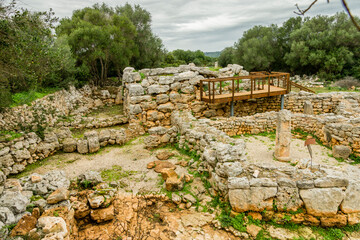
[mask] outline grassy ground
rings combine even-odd
[[[32,90],[33,91],[29,91],[17,93],[12,95],[12,99],[13,103],[9,106],[12,107],[23,105],[25,104],[30,105],[31,103],[32,102],[37,99],[42,98],[47,95],[55,92],[61,90],[57,88],[44,88],[46,89],[41,89],[36,91]]]
[[[117,115],[119,115],[123,114],[123,105],[110,105],[112,106],[107,106],[101,107],[93,111],[86,116],[90,117],[109,117]]]

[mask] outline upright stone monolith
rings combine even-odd
[[[287,162],[291,160],[290,158],[290,154],[291,132],[291,112],[288,110],[282,110],[278,112],[277,122],[276,137],[276,139],[274,157],[278,160],[280,161]]]
[[[314,114],[313,109],[312,103],[309,101],[305,101],[304,104],[304,114],[312,115]]]

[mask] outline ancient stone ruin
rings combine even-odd
[[[316,94],[301,92],[287,94],[284,99],[284,110],[280,109],[280,96],[234,102],[234,116],[230,117],[230,103],[210,104],[200,100],[199,85],[201,79],[249,74],[239,65],[231,65],[217,73],[191,64],[177,67],[135,70],[129,67],[124,70],[122,87],[103,89],[93,89],[87,86],[81,89],[70,88],[35,101],[31,106],[18,106],[0,114],[0,128],[4,130],[22,132],[22,136],[12,140],[7,136],[0,140],[0,224],[2,237],[27,236],[34,239],[113,239],[117,237],[137,239],[194,239],[199,236],[214,236],[218,234],[219,239],[255,239],[259,232],[265,230],[254,225],[247,225],[244,232],[230,227],[224,228],[215,217],[220,212],[171,215],[175,208],[189,209],[211,201],[211,197],[217,197],[230,204],[232,216],[240,216],[244,213],[260,221],[289,222],[309,226],[338,227],[360,224],[360,170],[358,166],[344,162],[339,166],[322,163],[316,171],[309,169],[308,153],[304,146],[304,157],[296,159],[292,157],[291,142],[298,135],[310,133],[323,145],[332,149],[334,157],[346,159],[360,154],[360,94],[339,92]],[[97,171],[89,171],[77,177],[75,181],[70,181],[63,171],[52,171],[45,174],[31,174],[15,180],[15,175],[23,172],[26,168],[58,152],[87,154],[99,152],[109,146],[124,145],[141,135],[146,149],[155,149],[162,146],[176,146],[176,151],[182,151],[192,157],[187,161],[180,159],[175,165],[165,160],[171,158],[175,153],[159,152],[156,160],[150,160],[143,166],[147,174],[161,174],[161,185],[167,194],[151,193],[142,195],[118,193],[124,182],[105,182]],[[269,151],[275,158],[268,161],[260,156],[254,162],[250,157],[245,135],[256,135],[276,131],[274,142],[275,149]],[[123,106],[123,113],[117,112],[111,116],[95,117],[87,115],[105,105]],[[196,194],[187,192],[175,194],[198,181],[199,185]],[[274,233],[279,231],[271,226],[266,230],[273,238],[288,239]],[[188,231],[195,223],[203,232]],[[11,231],[2,227],[17,224]],[[242,87],[247,88],[248,83],[244,80]],[[216,232],[206,226],[217,227]],[[75,135],[75,131],[82,131],[80,136]],[[184,172],[174,171],[184,167]],[[202,177],[197,180],[195,172]],[[207,184],[205,190],[202,180]],[[288,233],[283,235],[296,237]]]

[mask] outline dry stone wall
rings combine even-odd
[[[330,146],[341,145],[350,146],[353,152],[359,154],[360,152],[360,118],[349,118],[339,115],[332,114],[310,115],[297,113],[293,113],[291,117],[292,130],[298,129],[308,133],[312,133],[321,140],[323,144]],[[268,112],[266,113],[256,114],[252,116],[227,118],[220,118],[214,119],[208,124],[226,133],[230,136],[245,134],[256,134],[264,132],[271,132],[276,130],[276,120],[277,112]]]
[[[335,226],[344,226],[348,224],[356,224],[360,222],[360,203],[356,200],[360,195],[360,183],[357,177],[360,173],[359,169],[351,168],[346,173],[339,169],[330,167],[323,167],[319,170],[314,172],[300,166],[285,165],[281,167],[277,166],[267,166],[259,164],[251,164],[246,161],[246,152],[244,140],[230,138],[222,131],[213,126],[213,121],[206,119],[195,119],[189,111],[176,111],[171,115],[172,128],[166,128],[154,127],[149,130],[150,135],[147,141],[161,145],[161,141],[151,141],[151,139],[160,139],[168,133],[170,142],[177,142],[179,147],[200,155],[202,162],[198,171],[208,171],[210,175],[210,183],[220,194],[229,199],[233,211],[238,212],[254,211],[259,212],[266,210],[267,220],[274,219],[281,221],[285,216],[290,217],[292,222],[313,225],[320,225],[328,227]],[[294,214],[288,214],[289,210],[298,213]]]
[[[139,124],[134,122],[129,124],[128,128],[114,129],[103,129],[99,131],[93,130],[86,131],[83,138],[74,138],[69,128],[63,127],[46,132],[43,140],[33,132],[26,134],[22,137],[11,142],[2,144],[0,150],[0,172],[6,176],[12,174],[16,174],[23,171],[27,165],[43,159],[53,154],[58,151],[69,152],[78,152],[82,154],[98,152],[102,146],[117,144],[122,145],[129,140],[137,136],[144,134],[144,130]]]
[[[29,130],[35,130],[40,126],[44,128],[49,127],[60,127],[64,126],[71,127],[85,127],[90,122],[92,122],[93,127],[104,125],[104,122],[93,122],[93,119],[89,119],[84,116],[92,110],[92,109],[106,105],[118,104],[122,104],[122,87],[110,87],[102,89],[92,88],[85,86],[83,88],[79,89],[72,87],[68,90],[59,91],[32,102],[30,106],[26,105],[9,108],[0,114],[0,130],[14,131]]]

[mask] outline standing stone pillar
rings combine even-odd
[[[290,161],[290,154],[291,132],[291,112],[288,110],[282,110],[278,112],[277,122],[276,137],[276,139],[274,156],[277,160],[281,161],[286,162]]]
[[[312,103],[309,101],[305,101],[304,104],[304,114],[312,115],[314,114],[313,109]]]

